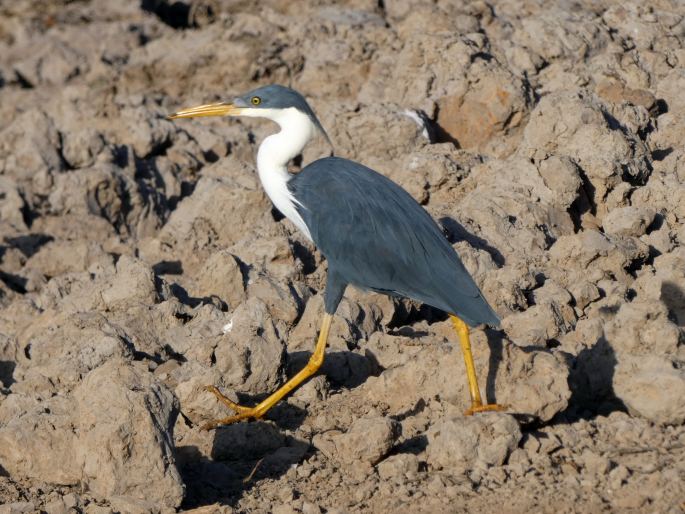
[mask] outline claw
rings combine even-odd
[[[487,412],[491,412],[495,411],[498,412],[507,410],[508,406],[504,405],[494,404],[488,404],[482,405],[475,404],[465,411],[465,416],[470,416],[477,413]]]

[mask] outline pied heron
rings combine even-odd
[[[410,298],[442,310],[449,314],[458,335],[464,356],[471,401],[467,414],[504,409],[499,405],[482,403],[472,356],[468,325],[499,325],[499,319],[434,220],[404,189],[378,172],[353,161],[337,157],[322,158],[311,163],[296,174],[289,173],[286,166],[318,132],[329,138],[313,111],[302,95],[292,89],[278,85],[268,85],[251,91],[228,102],[208,104],[182,110],[170,115],[169,119],[209,116],[244,116],[270,119],[280,126],[280,131],[265,138],[257,152],[257,169],[263,187],[276,208],[317,246],[328,262],[328,272],[324,298],[325,311],[315,349],[307,365],[275,392],[254,407],[241,406],[228,399],[213,385],[207,388],[236,415],[208,423],[205,429],[245,419],[262,417],[277,402],[316,372],[323,362],[327,339],[333,316],[348,285],[390,295]]]

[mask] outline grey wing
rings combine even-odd
[[[472,325],[483,323],[497,325],[499,321],[455,252],[431,217],[407,192],[392,181],[372,170],[354,162],[338,158],[326,158],[312,163],[291,181],[290,186],[296,199],[302,204],[301,213],[309,228],[315,242],[329,262],[329,268],[353,285],[395,295],[405,296],[457,315]]]

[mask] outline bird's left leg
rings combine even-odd
[[[245,407],[237,404],[224,396],[216,387],[212,386],[206,388],[230,409],[237,413],[233,416],[209,422],[201,428],[207,430],[250,418],[259,419],[272,407],[285,396],[314,374],[323,363],[326,345],[333,314],[325,313],[316,347],[306,366],[274,393],[254,407]]]
[[[472,415],[475,413],[490,411],[499,411],[506,410],[506,406],[502,406],[497,404],[483,404],[480,393],[470,344],[469,328],[463,320],[456,316],[450,315],[451,319],[459,337],[462,350],[464,357],[467,376],[472,404],[470,408],[465,411],[465,415]]]

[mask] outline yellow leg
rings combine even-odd
[[[472,415],[475,413],[489,411],[499,411],[506,410],[506,407],[496,404],[483,404],[480,393],[471,349],[469,333],[469,328],[461,319],[453,315],[449,315],[452,321],[460,340],[461,347],[464,357],[467,376],[472,404],[470,408],[465,411],[465,415]]]
[[[236,413],[236,415],[210,422],[204,425],[201,429],[208,430],[249,418],[257,419],[262,417],[268,410],[317,371],[323,363],[326,345],[332,319],[332,315],[327,313],[324,316],[318,340],[314,352],[305,367],[274,393],[254,407],[246,407],[239,405],[227,398],[214,386],[210,386],[206,389],[213,393],[219,400]]]

